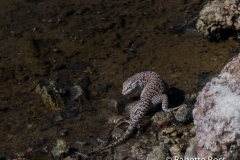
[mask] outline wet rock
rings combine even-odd
[[[56,122],[63,121],[64,120],[62,116],[60,115],[54,118],[55,123]]]
[[[59,130],[57,134],[60,136],[67,136],[71,133],[69,132],[72,131],[72,129],[66,128]]]
[[[183,154],[181,152],[181,147],[180,149],[179,145],[175,144],[169,149],[173,158],[174,157],[175,157],[179,159],[182,158],[184,158]]]
[[[196,83],[197,86],[202,87],[208,82],[212,80],[210,79],[214,79],[212,78],[216,77],[216,73],[212,72],[205,72],[203,73],[202,73],[198,76],[198,80],[199,79]]]
[[[117,124],[123,120],[124,120],[124,117],[120,115],[115,115],[108,118],[108,123],[113,124]]]
[[[192,93],[194,94],[186,94],[185,99],[185,101],[188,103],[186,104],[190,104],[192,107],[196,102],[197,93]]]
[[[72,108],[67,111],[66,110],[66,115],[67,117],[71,117],[76,116],[79,112],[79,110],[78,109],[74,107],[75,108]]]
[[[145,160],[147,155],[147,150],[141,147],[142,145],[139,143],[134,144],[131,148],[132,157],[134,157],[136,159],[141,160]]]
[[[183,123],[189,122],[192,118],[192,111],[193,109],[186,106],[188,105],[184,104],[177,110],[177,111],[174,116],[175,116],[175,119],[180,122]]]
[[[77,144],[81,146],[85,146],[89,144],[87,141],[79,141],[79,140],[75,142]]]
[[[57,142],[56,147],[55,145],[51,151],[51,153],[54,158],[54,159],[58,159],[60,158],[62,154],[67,154],[69,152],[69,148],[64,140],[58,139]]]
[[[113,85],[107,84],[98,84],[97,89],[98,93],[103,94],[103,93],[107,93],[108,91],[112,86]]]
[[[153,147],[153,150],[148,154],[147,155],[147,156],[146,160],[164,160],[169,156],[167,148],[165,147],[163,143],[159,143],[161,144],[158,146]]]
[[[62,106],[61,104],[62,104],[61,100],[58,97],[48,90],[46,86],[42,86],[42,87],[38,84],[35,90],[36,93],[41,95],[41,97],[45,105],[50,108],[55,110],[59,110]]]
[[[79,156],[77,155],[72,155],[74,156],[69,156],[63,159],[64,160],[79,160]]]
[[[205,35],[203,36],[218,36],[222,30],[229,29],[240,30],[240,23],[239,25],[240,18],[240,14],[239,1],[235,0],[210,0],[212,1],[208,1],[206,5],[204,6],[199,15],[199,18],[197,22],[197,29]]]
[[[158,112],[151,118],[151,123],[152,121],[153,125],[161,126],[165,126],[169,124],[173,119],[173,117],[171,113],[169,112]]]
[[[83,90],[80,85],[76,85],[70,88],[70,100],[73,101],[77,100],[79,97],[83,95]]]
[[[118,114],[122,112],[124,110],[120,108],[122,106],[122,102],[121,102],[117,100],[113,99],[109,101],[107,105],[108,108],[112,111]]]
[[[115,139],[117,139],[121,137],[124,133],[125,132],[121,129],[116,127],[117,128],[114,128],[111,134],[111,136]]]
[[[164,136],[160,133],[159,135],[158,133],[158,139],[159,141],[164,143],[165,144],[174,143],[172,139],[171,140],[168,136]]]
[[[164,136],[162,135],[166,136],[164,135],[175,137],[177,136],[178,131],[175,126],[173,127],[164,128],[164,129],[160,131],[158,135],[160,136]]]
[[[201,92],[199,92],[193,113],[194,123],[196,126],[196,135],[185,155],[189,158],[198,157],[207,159],[207,157],[221,158],[225,158],[227,160],[236,160],[240,159],[240,155],[239,152],[240,146],[237,146],[237,142],[240,138],[240,130],[239,126],[240,118],[240,106],[239,108],[240,100],[240,75],[239,77],[240,69],[240,55],[239,55],[226,65],[218,76],[205,85]]]

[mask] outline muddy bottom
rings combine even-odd
[[[188,1],[180,0],[176,1],[132,0],[113,1],[109,0],[84,1],[44,0],[13,0],[11,1],[2,1],[0,8],[0,42],[1,48],[0,61],[0,84],[0,133],[0,157],[17,157],[21,154],[29,154],[30,159],[50,159],[50,152],[57,139],[64,139],[69,146],[73,146],[84,153],[100,145],[96,138],[108,138],[115,124],[106,123],[111,115],[122,115],[128,118],[128,114],[113,107],[108,103],[112,100],[126,101],[130,99],[121,95],[122,83],[131,76],[139,72],[149,70],[156,72],[171,86],[181,90],[187,94],[198,93],[210,76],[219,73],[225,64],[239,52],[239,43],[232,37],[222,42],[212,42],[202,36],[194,30],[194,20],[203,4],[198,0]],[[53,106],[48,104],[36,90],[36,86],[44,87],[51,92]],[[82,95],[77,97],[76,86],[82,89]],[[75,142],[87,142],[86,146]],[[135,100],[133,96],[129,95],[131,100]],[[134,144],[134,138],[130,142]],[[187,125],[192,126],[190,121]]]

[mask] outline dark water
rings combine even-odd
[[[0,42],[1,46],[0,61],[1,88],[0,101],[0,143],[0,155],[14,157],[14,153],[26,152],[28,148],[39,149],[46,148],[47,152],[40,150],[40,157],[45,155],[49,158],[49,152],[57,139],[62,138],[70,145],[78,140],[91,142],[87,147],[75,146],[81,150],[87,150],[97,145],[95,141],[97,137],[103,137],[108,135],[108,129],[113,127],[106,123],[107,118],[115,112],[106,107],[108,99],[125,99],[121,94],[122,84],[127,78],[140,71],[151,70],[160,74],[167,83],[188,93],[198,92],[201,88],[197,83],[201,74],[210,72],[218,73],[222,68],[239,50],[239,43],[231,39],[221,42],[212,42],[189,29],[185,34],[173,32],[174,28],[185,24],[196,16],[202,4],[200,0],[186,1],[179,0],[177,1],[131,0],[113,1],[109,0],[101,1],[73,1],[54,0],[50,1],[42,0],[15,0],[9,1],[1,0],[0,17]],[[52,80],[57,82],[57,90],[65,89],[69,92],[71,87],[79,83],[83,88],[85,97],[75,101],[71,98],[70,92],[61,93],[60,99],[66,97],[60,105],[60,110],[51,109],[44,104],[40,95],[35,92],[35,88],[39,84],[43,86],[48,85]],[[73,108],[77,109],[77,114],[73,116],[66,116],[66,112]],[[60,130],[70,128],[68,136],[59,135]],[[53,120],[59,115],[63,116],[63,120],[58,122]]]

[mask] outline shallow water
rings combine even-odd
[[[13,0],[11,1],[1,1],[0,24],[0,42],[1,46],[0,63],[1,86],[0,103],[0,133],[0,146],[1,154],[11,155],[15,152],[23,152],[30,148],[36,148],[47,147],[49,151],[57,139],[62,138],[70,144],[78,140],[92,142],[85,151],[95,145],[96,137],[106,137],[113,126],[106,123],[108,116],[116,113],[107,107],[107,99],[125,99],[121,94],[122,84],[127,78],[140,71],[151,70],[160,74],[164,80],[172,86],[180,89],[189,94],[198,92],[203,87],[196,85],[201,74],[211,72],[218,73],[227,62],[239,52],[239,43],[231,38],[223,42],[212,42],[189,29],[184,34],[172,31],[177,26],[184,25],[196,16],[201,6],[200,0],[188,1],[174,1],[134,0],[112,1],[108,0],[102,1],[65,1],[61,0],[55,1],[35,0]],[[58,81],[58,85],[63,88],[74,84],[80,81],[88,89],[88,98],[77,101],[66,100],[61,110],[54,110],[45,106],[40,96],[35,91],[37,84],[48,84],[51,80]],[[79,108],[79,115],[71,117],[65,117],[65,112],[74,107]],[[57,133],[64,128],[70,128],[69,135],[62,137]],[[62,114],[65,120],[55,123],[54,118]],[[110,85],[108,89],[97,87],[105,84]]]

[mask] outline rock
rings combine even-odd
[[[108,118],[108,123],[113,124],[117,124],[125,119],[124,118],[124,117],[120,115],[114,115]]]
[[[116,127],[117,128],[114,128],[111,134],[114,139],[117,139],[121,137],[124,133],[125,132],[121,129]]]
[[[59,130],[57,134],[60,136],[65,136],[69,135],[69,132],[73,130],[72,129],[66,128]]]
[[[148,155],[147,153],[147,157],[146,160],[164,160],[169,156],[168,151],[164,145],[163,143],[159,143],[161,144],[158,146],[153,147],[153,149]]]
[[[145,160],[147,155],[147,150],[141,147],[142,145],[139,143],[135,143],[131,148],[132,157],[139,160]]]
[[[157,114],[156,112],[152,118],[151,119],[151,123],[152,121],[153,125],[161,126],[165,126],[169,124],[173,119],[173,117],[171,113],[169,112],[157,112]]]
[[[123,112],[124,108],[121,106],[123,106],[123,102],[119,100],[117,100],[113,99],[109,101],[107,105],[107,106],[111,111],[117,113],[115,114],[119,114]]]
[[[59,110],[62,106],[61,107],[62,102],[61,102],[59,101],[61,100],[56,97],[55,96],[51,91],[50,93],[46,86],[39,87],[41,86],[38,84],[35,90],[36,93],[41,95],[41,97],[45,105],[50,108],[55,110]]]
[[[63,159],[64,160],[79,160],[79,156],[77,155],[73,155],[75,156],[69,156]]]
[[[64,118],[60,115],[54,118],[55,123],[56,122],[62,121],[63,119]]]
[[[71,117],[76,116],[79,112],[80,111],[76,108],[74,107],[72,108],[67,111],[66,110],[66,115],[67,117]]]
[[[177,110],[177,111],[174,116],[175,116],[175,119],[180,122],[183,123],[185,123],[192,119],[192,111],[193,109],[186,106],[188,105],[184,104]]]
[[[70,88],[70,100],[73,101],[77,100],[79,97],[83,95],[83,90],[80,85],[76,85]]]
[[[169,149],[173,158],[174,157],[175,157],[179,159],[182,158],[184,158],[183,154],[181,152],[181,147],[180,149],[179,145],[175,144]]]
[[[192,141],[186,153],[186,157],[190,158],[197,157],[203,158],[207,159],[207,157],[221,158],[225,158],[227,160],[235,160],[240,159],[240,146],[237,145],[240,138],[240,106],[239,108],[240,100],[240,55],[239,55],[226,65],[218,76],[207,83],[199,94],[193,112],[194,123],[196,126],[196,136]]]
[[[196,25],[197,25],[197,29],[205,35],[203,36],[219,36],[221,30],[228,29],[240,30],[240,22],[239,24],[240,18],[240,9],[238,0],[209,0],[205,6],[204,6],[199,15],[199,18]]]
[[[58,159],[61,155],[65,153],[66,154],[68,153],[69,149],[69,148],[64,140],[58,139],[57,142],[56,147],[55,145],[51,151],[52,156],[56,159]]]

